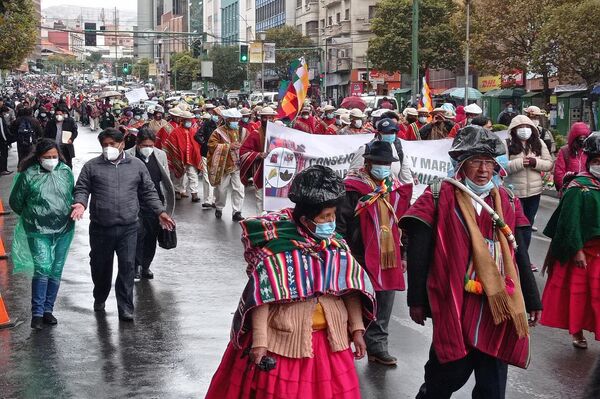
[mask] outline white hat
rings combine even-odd
[[[424,107],[422,107],[418,109],[418,113],[421,114],[421,113],[425,113],[429,114],[429,109]]]
[[[243,116],[242,115],[239,110],[238,110],[235,108],[230,108],[222,111],[222,117],[226,119],[240,118]]]
[[[148,113],[150,113],[151,114],[155,112],[155,107],[154,105],[150,105],[149,107],[148,105],[147,112]]]
[[[240,110],[240,114],[243,116],[250,115],[251,113],[250,109],[249,109],[245,107]]]
[[[343,125],[350,125],[350,123],[351,123],[349,114],[343,114],[340,116],[340,120],[342,124]]]
[[[349,115],[350,117],[357,118],[365,118],[366,116],[361,110],[357,108],[353,108],[350,112]]]
[[[268,106],[263,108],[262,108],[259,113],[259,115],[264,116],[277,116],[278,114],[274,109]]]
[[[153,112],[155,113],[157,112],[164,113],[164,108],[160,105],[156,105]]]
[[[440,113],[444,114],[446,113],[446,109],[440,107],[436,107],[438,108],[433,109],[432,113]]]
[[[309,106],[305,106],[302,108],[300,113],[304,113],[309,112],[309,113],[311,112],[311,108]]]
[[[335,107],[331,105],[327,104],[328,105],[325,105],[322,109],[323,112],[334,111],[335,109]]]
[[[215,107],[215,105],[211,103],[206,103],[204,106],[204,108],[207,110],[216,108]]]
[[[465,107],[464,108],[465,113],[468,114],[478,115],[482,114],[482,109],[475,103],[471,103],[473,104],[470,104]]]
[[[336,115],[344,115],[349,113],[349,110],[345,108],[339,108],[333,113]]]
[[[181,111],[181,113],[180,117],[184,119],[191,119],[195,118],[195,115],[192,113],[188,111]]]
[[[406,107],[403,112],[404,116],[408,116],[409,115],[414,116],[418,116],[418,112],[416,108],[410,107]]]
[[[371,114],[372,117],[380,117],[389,109],[376,109],[378,110],[374,110]]]
[[[173,107],[175,108],[172,108],[168,111],[170,115],[177,117],[182,117],[182,113],[184,112],[181,108],[177,107]]]
[[[538,107],[532,105],[524,109],[525,112],[533,116],[541,116],[546,114]]]
[[[208,113],[206,112],[201,115],[201,119],[211,119],[211,115]]]

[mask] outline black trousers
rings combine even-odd
[[[21,145],[17,144],[18,159],[18,163],[20,164],[22,160],[26,158],[31,152],[33,147],[33,145]]]
[[[462,388],[474,371],[476,383],[472,393],[472,399],[505,399],[505,394],[508,368],[507,364],[493,357],[474,349],[465,357],[456,361],[440,364],[433,347],[431,347],[428,361],[425,366],[425,382],[421,387],[416,399],[445,399],[450,398],[452,394]]]
[[[118,262],[118,273],[115,284],[115,292],[119,314],[124,311],[133,312],[134,308],[133,302],[134,270],[138,226],[137,222],[129,225],[104,227],[92,222],[89,229],[91,250],[90,255],[91,274],[94,285],[93,295],[96,302],[105,302],[111,290],[114,254],[116,253]]]
[[[8,160],[9,144],[5,142],[0,142],[0,172],[8,171],[7,166]]]
[[[136,266],[141,266],[143,270],[148,270],[156,253],[157,241],[158,235],[160,231],[160,225],[158,217],[154,214],[141,214],[138,223],[138,231],[135,261]]]

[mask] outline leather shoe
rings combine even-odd
[[[232,217],[232,220],[235,222],[243,221],[244,219],[244,218],[241,213],[242,212],[235,212]]]
[[[154,277],[154,276],[153,272],[149,269],[143,269],[141,273],[141,277],[145,279],[153,279]]]
[[[222,211],[217,209],[215,212],[215,216],[217,219],[221,219],[222,215]]]
[[[94,302],[94,311],[97,312],[103,312],[105,309],[105,302]]]
[[[132,312],[124,311],[123,311],[119,313],[119,319],[122,321],[126,321],[131,322],[134,320],[134,316]]]
[[[31,327],[32,329],[37,330],[42,330],[43,328],[43,317],[39,316],[34,316],[33,318],[32,316]]]
[[[377,353],[373,354],[369,354],[368,357],[369,362],[373,362],[388,366],[396,366],[397,364],[397,359],[389,354],[387,351]]]
[[[56,318],[54,317],[52,313],[51,313],[48,312],[43,314],[43,323],[46,324],[51,325],[55,325],[58,323]]]

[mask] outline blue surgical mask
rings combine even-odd
[[[214,122],[218,122],[219,118],[217,115],[212,115],[211,118]]]
[[[191,128],[192,126],[192,122],[190,121],[185,121],[183,124],[184,128]]]
[[[381,139],[381,141],[386,142],[391,144],[395,142],[396,138],[396,135],[394,134],[382,134]]]
[[[232,121],[228,123],[229,127],[232,129],[237,130],[239,126],[239,123],[236,121]]]
[[[389,165],[371,165],[371,170],[370,172],[373,177],[378,180],[384,180],[391,175],[391,166]]]
[[[476,184],[472,181],[469,179],[465,177],[465,182],[467,187],[476,194],[481,195],[490,191],[494,188],[494,184],[492,180],[491,180],[486,184],[482,186]]]
[[[335,232],[336,227],[336,223],[335,221],[323,223],[317,223],[313,221],[316,227],[315,230],[314,235],[319,238],[323,239],[327,239],[331,237]]]
[[[249,118],[247,117],[243,117],[242,120],[243,123],[249,123]]]

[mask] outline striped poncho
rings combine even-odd
[[[292,220],[290,208],[279,212],[256,218],[249,218],[240,223],[242,227],[242,241],[245,247],[245,258],[248,263],[247,271],[249,280],[245,288],[233,320],[231,338],[234,344],[239,347],[240,337],[252,328],[250,321],[246,316],[253,308],[265,304],[281,303],[306,300],[326,294],[340,296],[356,291],[364,295],[364,317],[369,320],[374,319],[375,309],[374,292],[370,281],[361,265],[353,258],[345,241],[339,235],[327,240],[317,241],[302,231]]]

